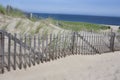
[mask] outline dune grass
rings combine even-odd
[[[22,13],[24,12],[16,8],[14,8],[8,5],[9,6],[5,7],[0,4],[0,14],[6,15],[14,17],[20,17],[25,18],[26,17],[24,13]],[[9,9],[9,10],[8,11],[8,9]]]
[[[25,18],[25,16],[22,11],[15,9],[17,10],[12,10],[7,14],[10,16],[16,17],[20,17]]]
[[[110,29],[110,26],[105,26],[100,24],[96,24],[84,22],[77,22],[67,21],[63,21],[57,20],[50,18],[49,18],[46,20],[53,24],[61,28],[68,30],[76,31],[80,31],[84,30],[91,31],[91,30],[96,31],[103,30]]]
[[[16,8],[14,8],[10,6],[10,9],[7,13],[8,16],[17,17],[26,18],[25,14],[23,13],[24,12]],[[7,7],[6,10],[7,12]]]
[[[39,27],[38,25],[35,31],[35,34],[39,33],[40,29],[44,26],[40,24]]]
[[[109,29],[109,26],[105,26],[97,24],[88,23],[82,22],[77,22],[63,21],[54,21],[54,25],[55,24],[60,27],[64,29],[76,31],[87,30],[92,30],[96,31]]]
[[[19,26],[21,26],[23,24],[21,20],[18,22],[17,23],[15,27],[15,29],[19,28]]]

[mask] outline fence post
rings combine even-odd
[[[110,39],[110,51],[114,52],[114,45],[115,37],[115,33],[113,32],[111,32]]]
[[[1,30],[0,33],[0,73],[4,73],[4,34]]]
[[[72,54],[74,54],[74,50],[75,38],[75,32],[73,32],[72,39]]]

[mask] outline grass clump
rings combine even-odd
[[[0,3],[0,12],[1,14],[15,17],[20,17],[25,18],[26,17],[23,11],[20,10],[16,8],[10,7],[12,6],[7,5],[7,7],[3,7]]]
[[[38,26],[37,27],[35,31],[35,34],[39,33],[39,30],[44,26],[40,25]]]
[[[25,14],[20,10],[16,8],[10,7],[12,6],[7,6],[6,11],[7,11],[7,15],[15,17],[20,17],[25,18]]]
[[[16,24],[15,29],[17,29],[22,23],[22,21],[21,20]]]
[[[30,18],[28,19],[34,22],[39,21],[39,19],[33,16],[34,17]]]
[[[0,29],[5,30],[6,30],[8,25],[10,24],[7,24],[5,25]]]
[[[0,13],[2,14],[6,14],[6,10],[1,4],[0,6]]]

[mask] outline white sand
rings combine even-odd
[[[113,32],[117,32],[119,30],[119,26],[113,25],[109,25],[111,28]]]
[[[104,25],[106,26],[110,26],[111,28],[113,32],[117,32],[119,30],[119,26],[115,25]],[[110,32],[111,30],[109,29],[107,30],[103,30],[106,32]]]
[[[25,70],[24,69],[20,70],[13,71],[9,72],[7,72],[4,74],[0,74],[0,80],[120,80],[120,52],[115,52],[113,53],[108,53],[100,55],[89,55],[85,56],[79,55],[74,55],[51,62],[49,62],[34,66]]]

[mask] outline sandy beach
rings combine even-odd
[[[120,80],[120,52],[110,52],[112,53],[107,53],[100,55],[88,55],[84,56],[80,55],[72,55],[65,58],[64,58],[49,62],[34,66],[25,70],[24,69],[20,70],[13,71],[9,72],[7,72],[4,74],[0,74],[0,80]]]

